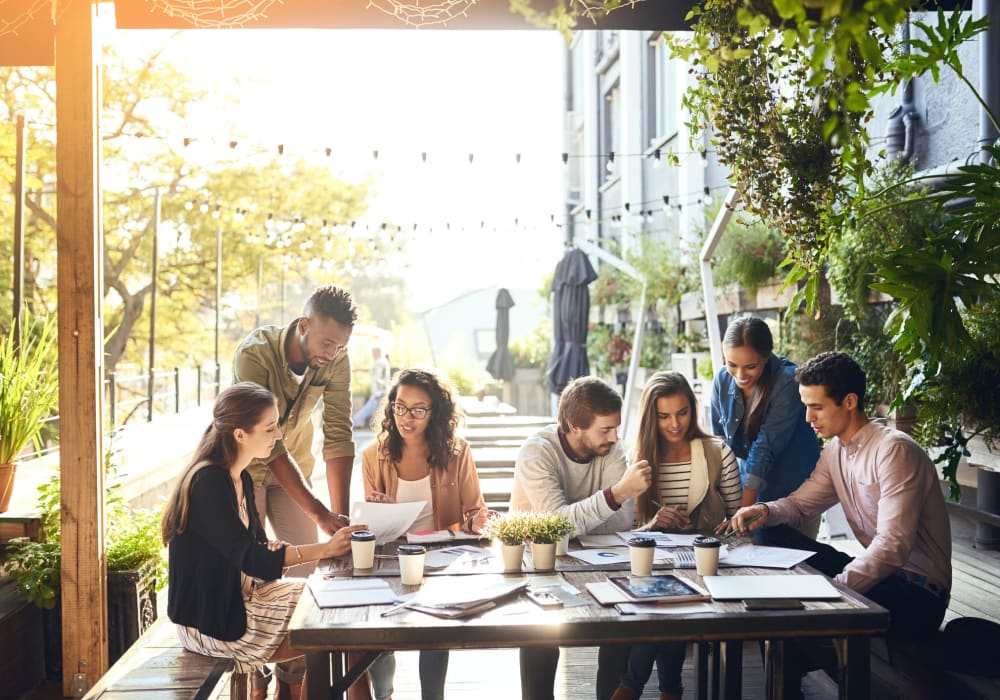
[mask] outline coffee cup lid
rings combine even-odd
[[[405,544],[407,545],[399,545],[397,551],[398,555],[408,555],[425,554],[426,548],[420,545]]]
[[[693,539],[693,546],[698,547],[704,547],[713,548],[722,546],[722,541],[716,537],[710,536],[699,536]]]
[[[351,533],[351,539],[358,541],[370,541],[376,539],[375,533],[369,530],[358,530]]]
[[[632,547],[655,547],[656,542],[654,538],[637,536],[638,537],[633,537],[628,540],[628,545]]]

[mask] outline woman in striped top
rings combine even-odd
[[[637,499],[638,518],[651,529],[673,532],[724,533],[728,519],[741,505],[742,490],[737,460],[723,440],[707,435],[698,425],[696,400],[693,391],[684,376],[676,372],[657,372],[648,381],[642,393],[636,457],[653,464],[651,489]],[[675,643],[633,645],[630,650],[627,668],[611,700],[627,700],[640,697],[656,660],[661,700],[676,700],[682,695],[681,676],[686,644]]]

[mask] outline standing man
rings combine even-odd
[[[348,523],[349,497],[349,489],[354,456],[351,422],[350,362],[346,350],[357,316],[357,307],[348,291],[330,285],[317,288],[305,303],[302,315],[287,326],[266,326],[256,329],[241,342],[234,357],[234,381],[252,381],[269,389],[277,398],[281,435],[267,460],[255,460],[248,469],[253,479],[256,506],[262,523],[269,521],[278,539],[296,546],[318,542],[317,526],[329,536]],[[310,490],[315,459],[312,453],[314,408],[322,404],[323,450],[332,512]],[[305,669],[303,659],[276,664],[279,700],[292,696],[290,689],[301,684]],[[315,561],[288,569],[287,576],[307,576],[315,567]],[[256,675],[250,680],[256,694],[266,693],[268,677]]]
[[[856,559],[791,529],[781,528],[785,541],[774,544],[818,552],[806,562],[890,611],[890,636],[930,634],[939,628],[949,603],[952,573],[950,525],[936,469],[924,450],[906,434],[887,427],[881,422],[868,419],[863,410],[866,387],[866,375],[852,358],[840,352],[825,352],[811,359],[796,371],[800,397],[806,408],[806,419],[820,436],[828,441],[811,476],[787,497],[742,508],[732,518],[732,528],[739,531],[784,523],[795,528],[839,502],[858,541],[866,548]],[[802,661],[786,645],[786,661]],[[788,679],[799,680],[789,667]]]
[[[363,428],[377,409],[388,390],[390,375],[390,366],[388,358],[384,356],[380,346],[376,345],[371,347],[372,363],[370,370],[370,396],[364,405],[353,418],[353,428]]]
[[[558,424],[548,426],[527,440],[520,450],[516,459],[510,506],[511,511],[558,512],[566,515],[573,524],[572,536],[629,531],[634,527],[634,499],[648,489],[651,483],[651,469],[645,460],[628,465],[624,451],[618,441],[618,429],[621,423],[622,399],[615,389],[597,377],[581,377],[570,382],[562,392],[558,409]],[[552,699],[555,674],[559,656],[559,648],[533,648],[520,651],[522,697],[526,700]],[[597,698],[609,698],[617,686],[625,663],[620,646],[600,648],[597,681]]]

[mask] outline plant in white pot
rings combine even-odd
[[[0,343],[0,514],[8,509],[13,488],[18,457],[30,443],[38,446],[44,425],[43,420],[49,417],[58,400],[58,386],[55,323],[54,317],[34,329],[26,317],[24,324],[26,329],[19,347],[11,333]]]
[[[527,532],[526,536],[531,542],[532,563],[535,570],[553,570],[555,566],[556,547],[561,540],[572,532],[573,528],[572,524],[568,517],[560,513],[531,513],[527,519]]]
[[[527,526],[532,514],[528,513],[512,513],[504,514],[489,520],[486,526],[486,534],[492,539],[501,541],[504,571],[521,571],[524,549],[524,541],[527,535]]]

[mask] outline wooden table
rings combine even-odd
[[[411,610],[385,618],[380,615],[388,606],[319,609],[309,591],[304,592],[290,624],[291,646],[306,653],[309,700],[342,696],[345,683],[342,652],[359,651],[580,646],[665,641],[699,641],[698,698],[707,697],[707,679],[710,672],[716,680],[713,693],[728,698],[740,698],[743,640],[766,640],[765,663],[769,698],[783,698],[783,644],[802,638],[832,638],[838,653],[840,698],[867,699],[870,693],[869,638],[888,629],[888,611],[844,587],[836,586],[844,593],[841,601],[807,602],[804,611],[746,611],[740,603],[711,602],[706,612],[665,615],[661,614],[621,615],[615,608],[593,605],[543,610],[522,595],[479,616],[460,620],[444,620]],[[584,583],[604,579],[608,571],[581,571],[576,559],[561,556],[558,568],[567,567],[559,574],[589,598]],[[723,569],[722,573],[767,575],[788,572],[758,569]],[[404,586],[386,570],[380,573],[397,592],[411,592],[417,588]],[[712,670],[705,665],[706,642],[715,645]],[[503,575],[482,573],[461,576],[472,585],[478,577]],[[700,581],[692,570],[675,570],[678,576]],[[423,585],[441,585],[444,579],[426,577]],[[792,573],[815,573],[811,568],[799,566]],[[522,575],[533,581],[541,575],[529,571]]]

